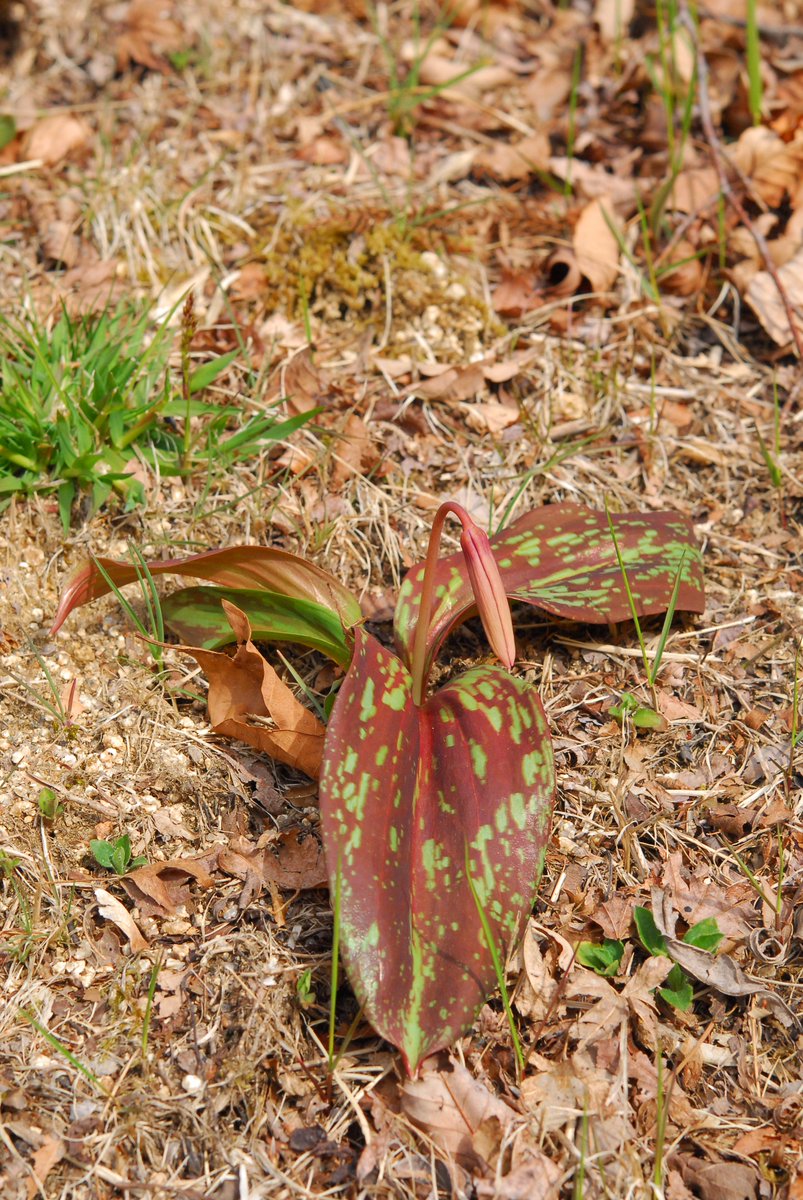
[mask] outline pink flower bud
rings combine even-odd
[[[461,545],[479,614],[492,649],[501,662],[510,670],[514,664],[516,655],[514,633],[509,603],[487,534],[470,519],[462,524]]]

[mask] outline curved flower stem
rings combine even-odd
[[[436,573],[441,535],[447,514],[455,515],[462,525],[461,545],[469,578],[486,634],[497,657],[510,669],[515,661],[515,644],[509,604],[497,565],[490,547],[488,536],[473,520],[464,507],[454,501],[446,501],[437,509],[430,536],[425,563],[418,617],[413,645],[411,669],[414,703],[419,707],[423,702],[426,680],[426,664],[429,634],[435,600]]]

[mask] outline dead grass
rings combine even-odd
[[[64,107],[88,123],[86,144],[54,167],[8,173],[1,198],[4,307],[92,303],[100,286],[153,299],[165,313],[190,284],[211,346],[230,348],[235,314],[269,394],[305,341],[302,294],[307,296],[316,351],[308,399],[324,408],[316,431],[298,434],[283,478],[266,456],[212,482],[153,484],[146,512],[101,515],[64,538],[50,498],[11,505],[0,518],[0,989],[0,1188],[4,1199],[150,1197],[439,1196],[555,1197],[800,1198],[802,1038],[758,997],[732,997],[698,981],[690,1013],[651,1003],[646,985],[614,1004],[603,980],[571,965],[573,948],[582,938],[624,937],[628,980],[642,978],[629,912],[660,886],[686,925],[715,914],[730,955],[799,1013],[803,981],[803,811],[800,756],[789,758],[796,645],[803,627],[803,421],[793,405],[782,429],[783,489],[772,488],[755,429],[772,430],[772,370],[784,395],[800,393],[796,366],[762,361],[721,317],[669,304],[669,331],[624,266],[616,303],[597,308],[554,301],[518,319],[494,314],[500,247],[513,267],[553,245],[557,197],[514,193],[460,173],[458,155],[498,138],[499,97],[418,110],[415,161],[388,129],[382,61],[371,26],[348,6],[197,2],[154,28],[158,6],[29,4],[17,56],[2,69],[3,104],[23,126]],[[411,1122],[395,1056],[361,1023],[330,1078],[326,1058],[332,919],[326,894],[257,889],[217,867],[220,851],[243,837],[266,845],[287,829],[315,836],[315,790],[283,769],[209,735],[202,701],[170,700],[112,600],[78,611],[54,640],[46,632],[66,573],[92,552],[124,555],[126,539],[160,554],[252,540],[307,552],[380,608],[424,547],[430,515],[441,498],[458,498],[483,520],[502,511],[526,479],[516,509],[557,500],[689,514],[704,545],[708,607],[703,619],[675,624],[658,683],[669,730],[642,736],[607,713],[623,690],[646,695],[633,631],[558,627],[524,614],[521,666],[540,687],[555,734],[561,792],[535,921],[510,973],[529,1069],[519,1089],[501,1002],[490,1000],[454,1057],[501,1108],[462,1143],[462,1167],[448,1166],[438,1123]],[[137,904],[90,858],[89,838],[126,833],[151,862],[200,858],[214,879],[207,889],[187,880],[173,912]],[[114,65],[115,39],[133,30],[149,54],[187,53],[187,71]],[[77,245],[73,262],[56,261],[42,249],[54,214],[64,213]],[[149,945],[135,954],[97,889],[122,900]],[[76,679],[80,705],[64,723],[36,653],[62,689]],[[168,649],[166,666],[202,697],[205,683],[189,662]],[[461,373],[479,356],[512,369],[464,386]],[[338,1043],[357,1014],[346,985],[338,996]],[[394,45],[411,35],[407,6],[387,12]],[[52,824],[41,820],[37,796],[48,786],[64,807]],[[483,650],[470,626],[453,642],[454,659]],[[445,363],[458,371],[441,395],[428,386]],[[508,119],[528,123],[532,114],[514,89]]]

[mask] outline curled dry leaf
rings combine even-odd
[[[202,887],[207,888],[213,886],[214,881],[207,868],[209,862],[208,858],[204,860],[184,859],[174,859],[148,864],[130,873],[120,881],[129,896],[147,916],[167,916],[173,914],[189,901],[191,894],[189,883],[193,879]]]
[[[496,402],[481,402],[473,404],[466,404],[461,406],[464,419],[467,426],[474,431],[481,434],[497,435],[506,429],[516,424],[520,419],[520,414],[517,408]]]
[[[480,152],[474,161],[475,170],[484,172],[496,179],[505,182],[524,180],[534,173],[547,172],[549,168],[550,146],[549,140],[545,133],[539,132],[523,139],[514,145],[498,142],[491,147]]]
[[[600,903],[589,918],[600,927],[607,938],[620,940],[626,938],[631,930],[634,902],[632,898],[624,896],[620,893],[616,893],[608,900]]]
[[[514,81],[513,73],[505,67],[492,65],[481,66],[463,61],[457,61],[447,56],[448,44],[442,40],[433,43],[423,58],[418,61],[417,72],[420,83],[440,88],[447,87],[450,100],[458,100],[462,97],[477,97],[496,88],[508,85]],[[402,46],[402,59],[411,63],[419,59],[420,50],[417,44],[411,41]]]
[[[535,1023],[541,1022],[547,1018],[552,1008],[558,986],[551,973],[548,958],[542,954],[537,933],[531,920],[527,926],[521,946],[521,954],[523,970],[516,992],[514,1001],[517,1011],[526,1019]]]
[[[707,918],[714,918],[722,934],[732,939],[743,939],[755,924],[754,904],[755,896],[749,881],[743,879],[728,886],[721,886],[711,879],[708,864],[704,864],[692,872],[687,872],[683,865],[681,852],[675,852],[668,856],[661,881],[662,886],[675,911],[682,913],[684,922],[690,927]]]
[[[585,287],[587,282],[593,292],[598,293],[610,290],[618,274],[619,244],[614,230],[618,227],[610,197],[603,197],[594,200],[583,209],[574,231],[571,249],[563,248],[556,251],[548,260],[547,269],[554,295],[571,295]]]
[[[786,308],[775,280],[768,271],[759,271],[751,280],[745,297],[769,336],[779,345],[785,345],[793,339],[793,333]],[[798,331],[803,335],[803,246],[791,260],[777,270],[777,275],[788,299]]]
[[[334,445],[334,463],[330,479],[330,488],[334,491],[340,490],[349,478],[363,473],[371,458],[375,458],[369,428],[364,421],[357,413],[351,413],[347,418],[340,437]]]
[[[626,35],[634,14],[635,0],[596,0],[594,7],[594,19],[598,26],[603,39],[608,42],[617,42]]]
[[[162,55],[182,50],[186,43],[186,36],[170,15],[172,5],[164,0],[132,0],[125,15],[125,27],[114,42],[118,70],[122,72],[132,61],[151,70],[166,72],[170,69],[168,61]]]
[[[475,1180],[474,1184],[477,1197],[489,1200],[556,1200],[560,1192],[560,1185],[562,1178],[562,1169],[539,1151],[531,1150],[526,1162],[516,1167],[503,1177],[490,1180]]]
[[[534,124],[545,125],[554,117],[556,112],[568,99],[572,91],[572,77],[571,62],[565,63],[560,61],[553,64],[544,63],[535,71],[529,81],[524,84],[521,91],[522,97],[530,107],[534,118]]]
[[[326,885],[328,879],[322,847],[316,838],[310,835],[301,840],[299,829],[291,829],[284,832],[277,843],[261,848],[241,844],[220,852],[218,862],[222,871],[244,880],[255,876],[255,882],[265,885],[274,884],[283,889],[301,890],[318,888]]]
[[[703,276],[703,268],[694,246],[687,239],[680,239],[664,262],[661,280],[662,288],[672,294],[684,297],[696,294],[699,290]]]
[[[49,1173],[62,1159],[67,1151],[63,1139],[49,1134],[34,1153],[31,1165],[33,1176],[27,1183],[27,1200],[32,1200],[39,1193],[44,1195],[43,1186]]]
[[[711,166],[696,167],[680,172],[675,180],[667,201],[667,208],[673,211],[686,214],[701,214],[715,204],[719,195],[719,178],[715,168]]]
[[[414,385],[410,390],[420,397],[448,402],[464,401],[472,398],[485,387],[484,369],[481,363],[473,363],[466,366],[455,366],[446,368],[435,375]]]
[[[95,888],[95,895],[98,905],[99,914],[106,919],[112,921],[121,931],[129,941],[132,952],[136,953],[148,948],[149,944],[142,934],[131,915],[121,902],[103,888]]]
[[[225,599],[222,604],[239,643],[233,658],[223,653],[186,646],[178,647],[193,656],[206,673],[209,681],[208,712],[214,732],[243,741],[314,778],[319,774],[325,728],[317,718],[300,703],[251,641],[251,630],[246,614]]]
[[[451,1058],[442,1067],[443,1057],[438,1055],[430,1061],[433,1065],[424,1065],[416,1079],[407,1079],[402,1090],[402,1108],[406,1115],[428,1135],[445,1156],[470,1169],[483,1168],[498,1149],[502,1134],[514,1117],[513,1111],[500,1099],[495,1096],[461,1064]]]
[[[637,197],[639,193],[639,181],[615,175],[606,170],[603,165],[592,165],[576,158],[552,156],[548,162],[552,174],[563,181],[570,181],[575,195],[588,200],[603,199],[625,215],[635,210]]]
[[[538,290],[535,274],[531,271],[504,272],[501,281],[493,292],[493,307],[495,312],[501,315],[514,317],[522,315],[542,306],[545,302],[543,292]]]
[[[678,1169],[684,1183],[690,1190],[690,1194],[705,1200],[756,1200],[759,1194],[760,1178],[758,1170],[754,1165],[740,1162],[723,1161],[715,1162],[696,1157],[681,1155],[672,1157],[672,1165]]]
[[[300,147],[296,152],[296,156],[303,161],[323,166],[343,163],[348,161],[349,155],[348,149],[343,143],[342,139],[321,135]]]
[[[634,1047],[628,1055],[627,1066],[628,1076],[637,1086],[638,1101],[640,1106],[647,1102],[657,1102],[665,1085],[665,1066],[659,1076],[658,1064],[649,1056]],[[672,1087],[665,1090],[663,1100],[667,1117],[678,1128],[703,1127],[709,1124],[715,1128],[719,1121],[715,1116],[695,1109],[683,1089],[678,1078],[674,1078]]]
[[[307,346],[293,356],[280,373],[280,394],[285,397],[289,414],[294,415],[310,411],[318,407],[325,407],[332,391],[328,374],[315,364],[312,351]]]
[[[593,1137],[597,1125],[615,1115],[619,1107],[611,1075],[595,1065],[591,1053],[581,1050],[569,1058],[555,1062],[544,1061],[540,1070],[522,1080],[521,1096],[524,1109],[534,1117],[537,1130],[542,1136],[560,1129],[576,1119],[577,1112],[587,1112],[590,1124],[589,1131]],[[633,1135],[625,1122],[624,1136]]]
[[[655,1042],[655,1022],[657,1010],[653,993],[661,985],[672,968],[672,960],[663,956],[646,959],[620,992],[607,980],[588,970],[575,967],[571,974],[566,993],[567,998],[590,997],[596,1002],[580,1015],[573,1029],[573,1033],[581,1049],[611,1035],[632,1014],[638,1024],[640,1035],[647,1045]]]
[[[792,141],[787,142],[765,126],[751,126],[743,131],[736,145],[730,153],[730,157],[741,173],[749,182],[752,193],[773,209],[778,208],[786,196],[795,197],[803,179],[803,132],[799,132]]]
[[[55,113],[43,118],[35,124],[27,134],[25,142],[25,156],[30,159],[40,160],[47,166],[53,166],[86,144],[91,135],[91,129],[85,121],[69,113]]]

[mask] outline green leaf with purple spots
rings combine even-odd
[[[555,787],[551,739],[539,697],[532,688],[496,665],[476,668],[453,680],[416,707],[412,699],[412,679],[404,664],[362,629],[356,629],[353,661],[336,701],[327,731],[320,789],[321,823],[332,894],[340,887],[340,937],[344,961],[355,993],[377,1031],[400,1049],[411,1073],[431,1053],[452,1043],[470,1025],[479,1006],[496,985],[495,970],[474,896],[466,876],[466,864],[498,950],[502,953],[531,908],[544,857]]]
[[[210,551],[184,558],[146,562],[151,575],[170,573],[203,579],[226,589],[259,589],[326,607],[348,628],[363,620],[359,604],[355,596],[333,576],[297,555],[271,547],[243,545]],[[111,588],[93,560],[82,566],[71,578],[63,590],[51,632],[55,633],[72,610],[109,592]],[[116,586],[121,587],[138,581],[137,569],[134,563],[102,557],[97,559]]]
[[[631,611],[605,513],[569,503],[549,505],[529,512],[489,540],[508,598],[533,605],[558,617],[591,623],[605,623],[631,619]],[[679,568],[681,575],[676,607],[678,611],[703,612],[704,600],[701,558],[689,520],[675,513],[613,514],[618,542],[639,617],[663,613],[670,604]],[[437,601],[428,637],[428,669],[448,632],[476,611],[461,552],[438,561],[436,584]],[[409,663],[421,594],[423,563],[409,571],[401,587],[394,622],[397,645],[404,660]]]

